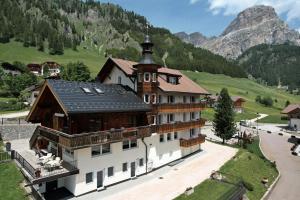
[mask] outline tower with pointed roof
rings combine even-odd
[[[148,25],[147,27],[147,32],[145,36],[145,39],[143,43],[141,43],[142,51],[142,58],[139,63],[134,66],[137,70],[136,69],[137,77],[137,94],[143,99],[145,103],[151,104],[155,104],[157,100],[157,94],[158,82],[157,80],[158,70],[161,66],[154,63],[152,55],[153,53],[153,48],[154,44],[151,41],[150,37],[148,33]]]

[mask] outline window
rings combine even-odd
[[[152,114],[150,124],[155,125],[156,123],[156,117],[157,116],[153,115]]]
[[[93,172],[89,172],[91,173],[86,173],[86,184],[93,182]]]
[[[99,94],[103,94],[104,93],[101,89],[94,87],[96,88],[94,88],[97,93]]]
[[[118,84],[121,84],[122,83],[122,79],[121,76],[118,76]]]
[[[92,157],[95,156],[106,154],[111,152],[110,144],[108,144],[110,143],[106,144],[95,146],[92,147],[91,150]]]
[[[144,81],[146,82],[150,82],[151,76],[149,72],[145,72],[147,73],[144,73]]]
[[[169,77],[169,83],[176,85],[177,83],[177,77]]]
[[[162,96],[160,94],[158,97],[158,103],[162,103],[163,101]]]
[[[108,143],[109,144],[105,144],[101,145],[102,149],[101,155],[102,154],[110,153],[111,149],[110,148],[110,144]]]
[[[153,104],[156,104],[156,94],[152,94],[152,99],[151,99]]]
[[[195,129],[190,129],[190,137],[196,136],[195,135]]]
[[[167,136],[167,141],[170,141],[171,139],[171,133],[168,133]]]
[[[148,94],[144,94],[144,102],[148,104],[150,103],[150,99]]]
[[[134,148],[138,147],[137,146],[137,140],[135,139],[131,139],[133,140],[127,140],[123,141],[123,150]]]
[[[129,140],[125,140],[124,142],[123,140],[123,151],[125,149],[129,149]]]
[[[124,172],[128,171],[128,164],[127,163],[123,163],[122,166],[122,171]]]
[[[190,101],[191,103],[195,103],[195,97],[194,96],[190,96]]]
[[[137,147],[137,140],[135,139],[131,140],[130,141],[130,148],[134,148]]]
[[[195,119],[195,114],[196,113],[192,112],[190,114],[190,119],[193,120]]]
[[[138,82],[142,82],[142,73],[138,73]]]
[[[185,123],[186,119],[186,113],[183,113],[183,120]]]
[[[168,96],[168,103],[174,103],[175,101],[175,100],[174,96]]]
[[[108,177],[110,177],[114,175],[114,167],[109,167],[108,170]]]
[[[152,81],[155,82],[157,81],[157,78],[156,73],[153,73],[152,76]]]
[[[86,93],[92,93],[90,89],[88,88],[82,87],[82,90]]]
[[[139,158],[139,165],[141,168],[144,164],[144,161],[142,157],[140,160]]]
[[[157,119],[157,123],[158,125],[162,124],[162,115],[158,115]]]
[[[174,132],[174,140],[178,139],[178,133],[176,132]]]
[[[100,146],[92,146],[91,150],[92,152],[92,156],[96,156],[101,154],[101,150]]]
[[[183,103],[186,103],[187,101],[186,96],[183,96]]]
[[[170,123],[174,122],[174,114],[168,114],[168,117],[167,122]]]
[[[164,135],[162,133],[160,136],[160,142],[164,142]]]

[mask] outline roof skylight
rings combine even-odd
[[[82,87],[83,91],[86,93],[92,93],[90,89],[85,87]]]
[[[96,88],[94,88],[97,93],[99,94],[103,94],[104,93],[101,89],[94,87]]]

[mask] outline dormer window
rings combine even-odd
[[[169,76],[168,78],[168,82],[174,85],[178,84],[178,78],[176,77]]]
[[[155,82],[157,81],[157,77],[156,73],[153,73],[152,76],[152,81]]]
[[[145,72],[147,73],[144,73],[144,82],[150,82],[151,80],[151,74],[149,72]]]

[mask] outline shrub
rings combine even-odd
[[[254,189],[253,185],[250,183],[244,180],[242,181],[245,188],[249,191],[253,191]]]

